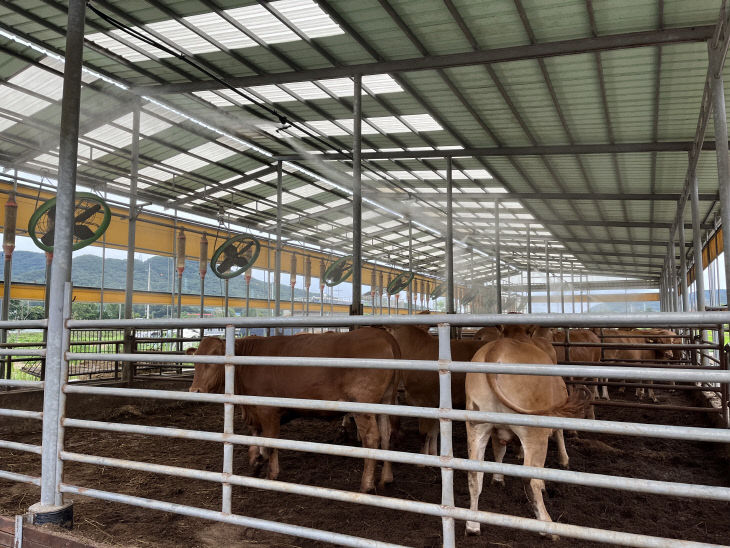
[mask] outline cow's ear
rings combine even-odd
[[[186,349],[186,354],[189,355],[193,355],[197,351],[197,347],[191,347]]]

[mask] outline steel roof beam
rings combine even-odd
[[[655,201],[677,201],[682,197],[680,193],[663,193],[657,194],[645,193],[590,193],[572,192],[568,193],[550,192],[535,193],[527,192],[497,194],[502,201],[517,200],[578,200]],[[477,201],[484,200],[487,206],[493,202],[495,194],[474,192],[470,193],[454,194],[454,201]],[[700,195],[700,201],[713,201],[719,198],[717,193],[704,193]],[[440,193],[433,198],[441,198]],[[424,199],[433,199],[429,196]]]
[[[556,145],[543,145],[508,147],[475,147],[447,150],[435,150],[372,152],[362,154],[362,160],[387,160],[406,159],[478,157],[499,156],[497,157],[526,156],[574,155],[664,152],[689,152],[694,145],[692,141],[666,141],[664,142],[638,143],[611,143]],[[322,160],[350,160],[349,156],[339,153],[312,154],[311,159]],[[308,159],[311,155],[303,154],[276,155],[277,160],[291,161]],[[707,141],[703,143],[702,150],[715,151],[715,141]]]
[[[665,44],[707,41],[712,35],[715,26],[685,27],[655,31],[646,31],[560,41],[441,55],[428,55],[423,57],[322,68],[234,78],[227,80],[235,87],[242,87],[299,82],[332,78],[441,69],[550,57]],[[195,82],[132,88],[133,92],[146,95],[170,94],[219,89],[221,84],[213,80]]]

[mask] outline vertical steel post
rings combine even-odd
[[[673,236],[670,230],[670,240],[668,243],[668,248],[671,289],[672,289],[672,305],[673,311],[679,311],[679,283],[677,273],[677,268],[675,254],[675,244]]]
[[[408,224],[409,236],[409,272],[412,273],[413,271],[413,264],[412,260],[413,256],[413,250],[412,227],[412,222],[410,219]],[[408,287],[407,291],[408,305],[408,314],[413,314],[413,307],[412,303],[413,299],[413,284],[418,282],[412,280]]]
[[[574,263],[575,262],[571,261],[570,271],[571,283],[571,312],[575,314],[575,286],[574,267]]]
[[[730,162],[728,146],[728,136],[723,76],[721,68],[723,63],[716,63],[720,69],[712,76],[712,105],[714,129],[715,135],[719,193],[721,210],[721,226],[730,228]],[[726,288],[730,290],[730,234],[723,238]],[[723,54],[720,39],[715,50],[710,44],[710,65],[715,64]]]
[[[496,283],[496,293],[497,313],[502,314],[502,290],[501,267],[501,247],[500,234],[501,236],[499,210],[500,202],[497,197],[494,202],[495,237],[495,261]]]
[[[547,308],[547,312],[550,313],[551,311],[551,300],[550,277],[549,252],[549,244],[547,240],[545,240],[545,274],[546,286]]]
[[[527,289],[528,309],[528,313],[532,313],[532,284],[531,261],[531,244],[530,225],[528,222],[527,227],[526,239],[527,253]]]
[[[235,396],[235,366],[230,363],[225,363],[224,391],[226,396]],[[233,457],[234,447],[233,443],[228,442],[224,442],[223,465],[223,474],[231,475],[233,472]],[[231,325],[227,325],[225,329],[225,352],[226,358],[232,358],[235,354],[235,328]],[[232,435],[234,432],[234,404],[230,403],[224,403],[224,434]],[[222,512],[227,514],[231,513],[232,488],[230,483],[223,482],[222,485]]]
[[[439,385],[440,397],[439,408],[448,410],[452,408],[452,392],[450,367],[451,361],[450,324],[438,324],[439,352]],[[453,457],[452,430],[452,420],[441,418],[440,423],[440,456],[442,461],[450,461]],[[454,507],[453,468],[441,467],[442,491],[441,506],[446,507]],[[455,526],[453,518],[444,517],[442,520],[443,548],[455,548]]]
[[[126,320],[132,318],[134,285],[134,260],[137,211],[137,192],[139,157],[140,123],[140,102],[136,99],[132,117],[132,136],[130,166],[130,189],[129,204],[128,235],[126,262],[126,275],[124,312]],[[131,383],[133,378],[135,365],[131,362],[122,362],[122,380],[127,383]],[[133,347],[132,336],[133,328],[124,328],[124,353],[133,353]]]
[[[564,253],[560,252],[559,257],[559,273],[560,293],[561,313],[565,314],[565,300],[563,270],[563,254]]]
[[[55,512],[62,503],[62,498],[57,481],[57,472],[59,460],[58,446],[61,384],[65,322],[64,311],[65,306],[64,293],[65,283],[71,279],[71,266],[76,175],[78,148],[82,56],[85,16],[85,0],[69,0],[61,119],[56,216],[54,232],[54,255],[50,293],[48,324],[48,339],[46,359],[46,375],[44,389],[42,448],[41,501],[29,509],[31,513]]]
[[[705,311],[705,296],[702,255],[701,232],[700,224],[702,220],[700,215],[698,189],[698,180],[696,174],[692,174],[690,192],[692,219],[693,247],[695,271],[696,303],[696,311]]]
[[[5,225],[3,231],[4,268],[3,279],[2,321],[7,321],[9,317],[10,294],[11,290],[12,257],[15,247],[15,242],[18,206],[15,200],[15,189],[13,189],[9,195],[5,205]],[[7,359],[0,361],[0,379],[6,378],[11,379],[12,360],[9,355]],[[7,343],[7,330],[4,329],[0,331],[0,343]]]
[[[353,135],[354,139],[352,155],[353,159],[353,244],[352,300],[351,315],[362,315],[361,304],[362,288],[362,207],[361,172],[362,110],[362,75],[354,75],[354,82],[353,113],[354,118],[353,127]]]
[[[447,314],[455,314],[454,301],[454,268],[453,245],[453,189],[452,166],[452,160],[449,156],[447,160],[447,229],[445,247],[446,275],[447,292],[446,297],[446,310]]]
[[[281,161],[277,161],[276,213],[277,222],[276,231],[276,243],[275,254],[274,277],[274,316],[279,317],[281,313],[280,307],[281,305],[281,266],[282,240],[282,203],[283,181],[283,165]],[[277,327],[274,334],[278,335],[281,333],[280,329]]]
[[[680,277],[680,282],[682,297],[682,310],[685,312],[689,312],[689,301],[687,281],[686,245],[684,227],[682,222],[678,228],[678,235],[680,254],[680,269],[679,273]],[[680,214],[679,218],[683,220],[683,214]]]
[[[717,230],[713,239],[714,241],[715,254],[716,258],[715,260],[716,272],[717,277],[716,280],[717,294],[717,298],[718,306],[722,306],[720,298],[720,292],[721,288],[719,266],[719,254],[720,254],[718,241],[719,237],[719,230]],[[727,298],[726,300],[726,307],[727,305]],[[724,229],[723,231],[723,237],[724,235]]]

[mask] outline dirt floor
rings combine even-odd
[[[548,483],[547,509],[555,521],[659,536],[723,544],[730,538],[730,503],[644,495]],[[190,547],[265,546],[318,546],[322,543],[75,496],[76,531],[88,539],[120,546]],[[632,477],[725,486],[730,486],[730,467],[723,448],[719,445],[581,433],[579,438],[566,438],[573,470]],[[418,515],[291,495],[233,487],[233,509],[235,513],[419,547],[440,546],[441,520]],[[222,463],[221,444],[69,429],[66,439],[69,451],[219,471]],[[209,483],[72,463],[66,466],[67,483],[219,510],[220,485]],[[286,451],[281,453],[281,480],[357,491],[362,467],[361,460]],[[161,408],[157,413],[142,413],[138,408],[126,406],[106,415],[109,421],[222,431],[222,405],[183,405]],[[457,521],[457,541],[460,546],[528,547],[533,546],[594,546],[590,543],[563,538],[556,542],[519,530],[482,526],[482,537],[464,537],[464,523]],[[413,500],[440,501],[440,472],[435,469],[396,464],[394,468],[396,481],[381,494]],[[506,488],[491,486],[487,478],[479,509],[532,518],[520,479],[506,477]],[[611,420],[709,426],[704,414],[601,407],[600,418]],[[343,440],[339,421],[297,419],[283,426],[281,437],[329,443]],[[40,498],[37,487],[0,480],[0,514],[10,516],[21,513]],[[0,469],[38,475],[41,458],[24,453],[0,450]],[[38,444],[41,432],[13,432],[10,418],[0,428],[0,438]],[[420,442],[415,421],[403,420],[404,437],[397,449],[418,451]],[[456,504],[468,508],[469,500],[465,473],[455,472]],[[466,456],[465,430],[462,423],[454,426],[456,456]],[[245,448],[236,448],[234,470],[241,474],[250,474]],[[686,394],[662,392],[658,395],[664,403],[689,404]],[[546,466],[557,467],[556,451],[552,442]],[[509,448],[505,462],[517,463],[514,448]],[[237,416],[236,432],[244,431]]]

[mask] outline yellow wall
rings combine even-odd
[[[208,241],[208,260],[219,245],[228,238],[228,234],[206,226],[182,220],[175,221],[171,218],[141,212],[137,220],[135,242],[135,252],[164,256],[173,256],[176,243],[177,229],[184,228],[186,236],[186,257],[190,260],[199,260],[201,238],[204,232]],[[16,199],[18,206],[17,235],[27,235],[28,220],[39,205],[56,195],[49,192],[41,192],[36,200],[37,191],[33,188],[18,186],[19,195]],[[332,261],[328,255],[310,250],[304,250],[284,245],[282,256],[282,272],[290,272],[291,253],[297,254],[297,274],[300,278],[304,273],[305,255],[312,258],[311,276],[318,279],[320,271],[320,260],[324,259],[327,267]],[[105,234],[106,247],[127,250],[128,218],[128,209],[112,206],[112,220]],[[275,261],[275,243],[260,238],[261,252],[255,264],[255,268],[273,270]],[[389,276],[395,277],[401,271],[365,263],[362,270],[362,285],[370,285],[373,268],[383,273],[384,286],[388,284]],[[413,279],[419,283],[413,289],[420,292],[421,280],[428,280],[431,289],[441,282],[418,275]],[[6,198],[2,197],[10,192],[12,185],[0,182],[0,198],[3,206]],[[5,218],[4,207],[0,207],[0,223],[4,228]],[[91,245],[102,246],[101,239]]]

